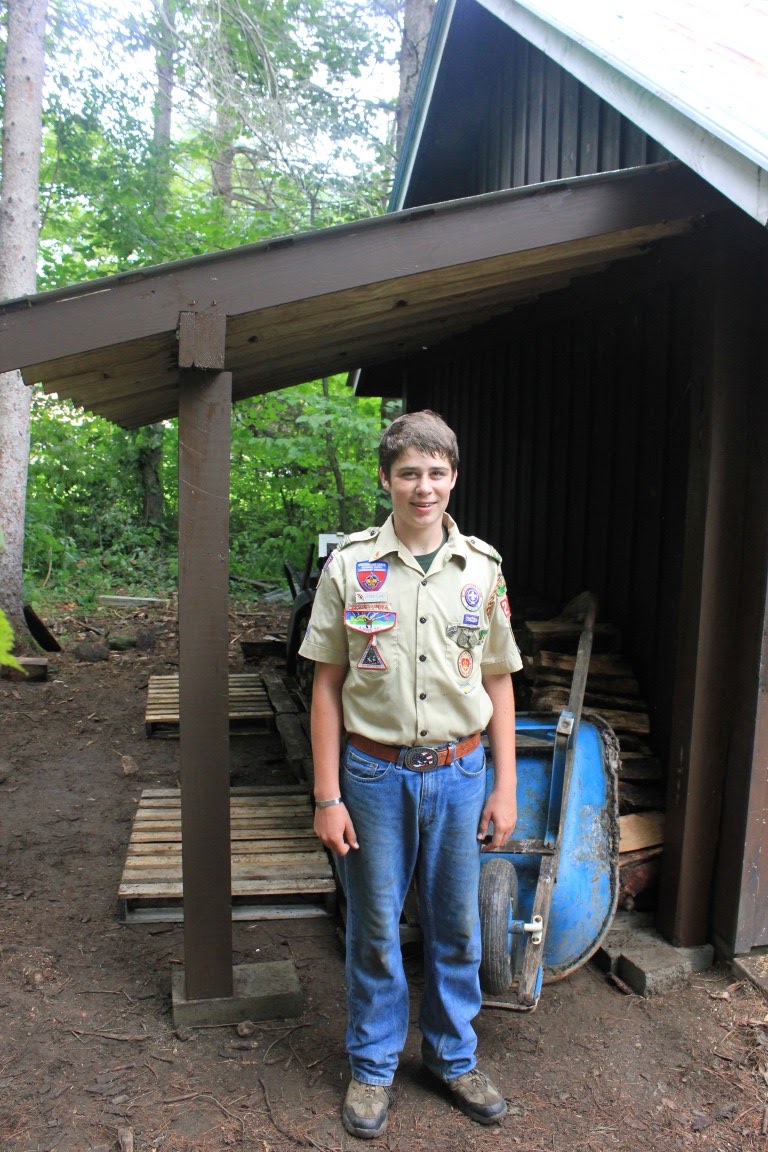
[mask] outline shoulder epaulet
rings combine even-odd
[[[466,537],[467,544],[479,552],[496,562],[501,563],[502,559],[499,553],[492,545],[476,537]]]
[[[336,550],[340,551],[352,544],[366,542],[376,538],[381,531],[381,527],[371,527],[364,530],[356,532],[346,535],[338,546]]]

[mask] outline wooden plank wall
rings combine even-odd
[[[457,5],[407,195],[406,207],[507,188],[647,164],[671,158],[667,151],[579,81],[478,4],[466,3]]]
[[[666,150],[578,80],[514,32],[500,25],[506,53],[490,80],[488,112],[480,135],[477,192],[520,186],[652,163],[670,157]]]
[[[561,603],[588,588],[600,596],[602,615],[619,627],[649,703],[655,732],[665,748],[669,730],[688,462],[690,350],[694,329],[684,241],[665,271],[657,258],[642,257],[619,270],[603,274],[518,313],[480,335],[423,359],[408,377],[407,407],[433,407],[458,430],[462,460],[452,507],[461,527],[491,540],[503,552],[509,584]]]

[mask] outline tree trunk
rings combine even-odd
[[[177,12],[176,0],[160,0],[155,37],[155,67],[157,82],[153,107],[153,150],[155,166],[153,174],[153,212],[159,219],[168,209],[171,175],[171,156],[172,122],[177,44],[176,22]],[[164,426],[161,422],[133,433],[137,448],[137,461],[142,493],[142,512],[145,525],[162,526],[164,517],[164,494],[161,476],[163,453]]]
[[[162,0],[159,12],[155,48],[155,66],[157,81],[153,110],[153,149],[156,167],[154,175],[155,188],[154,205],[155,215],[159,217],[167,210],[171,171],[171,141],[176,45],[176,6],[174,0]]]
[[[403,30],[399,61],[399,92],[396,122],[396,146],[397,156],[401,154],[407,125],[413,106],[416,88],[423,61],[434,12],[434,0],[404,0],[403,21]]]
[[[214,130],[214,136],[216,151],[211,163],[213,192],[214,196],[221,198],[227,209],[231,209],[233,201],[234,187],[233,179],[234,171],[234,152],[232,142],[236,128],[236,120],[229,110],[219,101],[216,110],[216,120]]]
[[[338,520],[337,529],[346,535],[351,529],[345,480],[340,464],[334,438],[333,431],[330,426],[326,426],[325,435],[326,447],[329,466],[333,475],[338,499]],[[327,402],[330,393],[328,377],[324,377],[322,381],[323,394]]]
[[[0,190],[0,299],[5,300],[35,292],[36,267],[40,222],[39,197],[39,176],[42,139],[42,100],[47,0],[8,0],[3,137],[2,142],[2,186]],[[23,610],[23,554],[31,394],[18,373],[0,374],[0,600],[19,642],[26,638]]]
[[[162,467],[164,428],[162,424],[155,424],[142,429],[138,455],[138,464],[142,483],[144,524],[161,527],[164,519],[164,496],[161,472]]]

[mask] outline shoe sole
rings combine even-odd
[[[493,1115],[482,1114],[473,1109],[454,1094],[452,1094],[452,1100],[455,1106],[475,1122],[487,1126],[498,1125],[507,1113],[506,1103],[503,1109]]]
[[[343,1126],[348,1134],[360,1139],[372,1139],[376,1138],[384,1133],[387,1127],[388,1121],[388,1116],[385,1116],[383,1122],[379,1127],[374,1129],[368,1128],[363,1129],[357,1127],[347,1115],[346,1112],[342,1112],[342,1118]]]

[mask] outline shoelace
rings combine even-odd
[[[487,1077],[481,1072],[476,1069],[472,1069],[466,1076],[472,1085],[485,1089],[488,1085]]]

